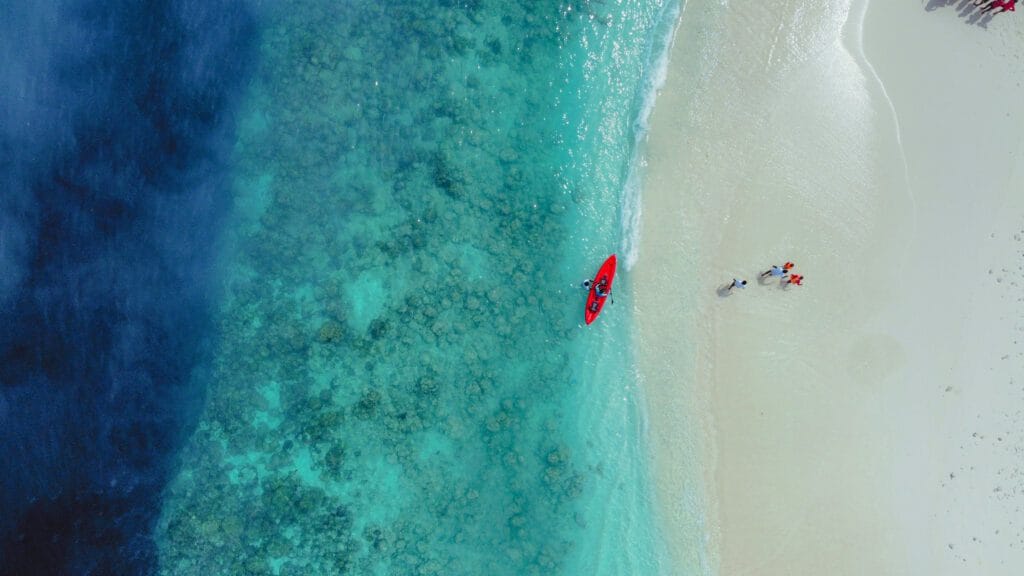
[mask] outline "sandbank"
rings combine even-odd
[[[653,111],[647,148],[640,255],[633,271],[636,288],[637,352],[649,413],[658,499],[678,574],[1018,574],[1024,565],[1024,531],[1018,519],[1024,495],[1024,432],[1024,350],[1018,342],[1024,323],[1020,284],[1024,282],[1024,163],[1022,157],[1024,43],[1014,14],[978,20],[968,2],[838,2],[827,5],[739,0],[724,5],[689,1],[681,14],[665,86]],[[788,259],[806,276],[805,286],[788,289],[758,280],[758,271]],[[750,280],[747,290],[724,295],[718,288],[735,277]]]

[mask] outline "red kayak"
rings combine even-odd
[[[614,279],[616,268],[616,257],[613,253],[601,266],[594,278],[589,289],[587,302],[585,312],[585,321],[587,325],[591,324],[600,313],[611,292],[613,279]],[[598,295],[599,288],[603,296]]]

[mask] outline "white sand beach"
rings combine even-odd
[[[640,257],[634,269],[639,357],[649,409],[659,500],[679,574],[766,575],[1014,575],[1024,573],[1024,166],[1024,16],[1014,13],[979,19],[969,0],[843,0],[826,3],[690,0],[681,15],[666,83],[650,120]],[[786,260],[795,261],[806,285],[789,289],[758,281],[758,272]],[[749,280],[748,288],[723,297],[717,289],[735,277]]]

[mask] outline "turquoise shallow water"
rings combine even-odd
[[[166,496],[158,536],[162,574],[653,574],[666,569],[647,473],[644,420],[631,366],[628,305],[609,306],[594,326],[582,327],[583,292],[576,285],[624,243],[623,204],[652,69],[675,7],[662,1],[505,3],[486,1],[420,3],[308,0],[261,11],[260,65],[246,102],[234,154],[236,211],[225,256],[224,291],[213,383],[204,414]],[[618,300],[629,300],[629,272],[623,269],[616,285]]]

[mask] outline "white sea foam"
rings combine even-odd
[[[643,169],[646,164],[644,157],[644,146],[649,130],[649,118],[654,108],[658,94],[666,80],[670,53],[678,24],[682,2],[666,4],[660,19],[663,32],[660,36],[656,35],[649,51],[649,67],[645,74],[640,96],[641,101],[634,124],[634,141],[632,157],[630,161],[622,195],[621,220],[621,252],[625,269],[630,270],[639,256],[639,248],[641,228],[641,202]]]

